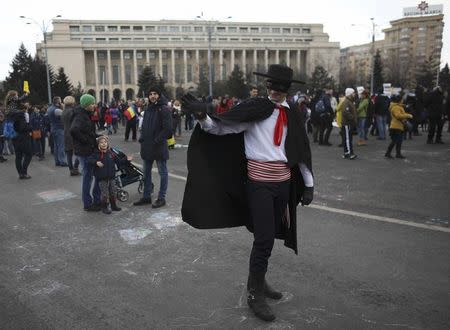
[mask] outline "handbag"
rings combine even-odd
[[[32,138],[35,140],[40,139],[42,135],[41,134],[41,130],[33,130],[32,133]]]
[[[403,120],[404,130],[407,132],[412,132],[413,130],[413,125],[409,120],[405,120],[404,122]]]

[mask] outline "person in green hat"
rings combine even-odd
[[[70,133],[72,137],[74,154],[78,156],[82,169],[82,173],[83,177],[82,182],[82,200],[85,211],[101,211],[100,189],[97,181],[95,179],[93,190],[91,196],[91,189],[93,178],[93,167],[88,164],[88,157],[93,154],[97,144],[96,141],[97,136],[94,123],[90,117],[95,109],[95,97],[89,94],[83,94],[80,99],[80,106],[75,109],[71,126],[70,127]]]

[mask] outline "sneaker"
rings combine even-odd
[[[165,199],[158,199],[154,202],[156,203],[153,203],[152,208],[158,208],[162,207],[166,205],[166,203]]]
[[[392,159],[393,158],[391,154],[387,154],[387,153],[383,156],[386,158]]]
[[[28,174],[21,174],[19,177],[19,179],[31,179],[31,175],[30,177]]]
[[[136,202],[133,203],[134,206],[146,205],[147,204],[152,204],[151,198],[142,198]]]
[[[352,153],[349,157],[350,160],[352,160],[358,157],[356,156],[358,155],[353,154]]]
[[[404,155],[399,154],[394,157],[401,159],[405,159],[407,157],[402,156]]]
[[[441,140],[437,140],[436,139],[435,144],[443,144],[445,143]]]
[[[7,159],[1,156],[0,157],[0,163],[2,163],[6,161],[7,161]]]

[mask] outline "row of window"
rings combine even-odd
[[[137,32],[171,32],[175,33],[180,32],[205,32],[209,28],[206,26],[167,26],[163,25],[159,26],[145,26],[136,25],[132,26],[126,25],[106,25],[108,26],[100,25],[69,25],[70,32],[132,32],[130,31]],[[307,34],[311,33],[311,28],[306,28],[272,27],[273,28],[265,27],[241,27],[231,26],[227,27],[223,26],[211,26],[213,31],[225,33],[266,33],[301,34],[299,33]]]
[[[97,60],[107,60],[107,51],[97,51]],[[123,60],[129,60],[133,59],[133,51],[123,51]],[[136,51],[136,60],[142,60],[146,59],[146,51]],[[120,51],[110,51],[111,60],[120,60]],[[158,58],[158,51],[149,51],[149,60],[154,60]],[[161,53],[161,59],[166,60],[164,59],[169,59],[170,55],[170,51],[163,50]],[[174,53],[174,59],[183,59],[183,53],[176,51]],[[186,57],[188,60],[193,58],[193,51],[186,51]],[[222,58],[225,59],[229,56],[226,52],[222,52]],[[199,57],[202,58],[207,55],[199,52]]]
[[[101,37],[95,38],[87,37],[81,38],[75,37],[71,37],[71,40],[94,41],[103,42],[109,41],[110,43],[114,43],[119,41],[145,41],[143,40],[152,41],[200,41],[207,41],[207,38],[188,38],[190,37],[178,38],[174,37],[170,38],[166,38],[160,37],[161,38],[151,37],[145,38],[141,37],[129,38],[130,37],[116,38],[105,38]],[[314,40],[310,38],[298,38],[294,39],[288,38],[229,38],[211,38],[212,41],[242,41],[265,42],[310,42]]]
[[[99,85],[109,84],[107,70],[106,66],[102,65],[98,65]],[[112,80],[112,84],[121,84],[121,78],[120,69],[119,65],[111,65]],[[124,65],[124,80],[125,84],[132,84],[132,77],[134,74],[132,71],[132,65]],[[175,65],[175,74],[174,78],[176,83],[182,83],[181,78],[184,74],[183,67],[179,65]],[[187,64],[186,69],[187,81],[193,81],[193,75],[192,64]],[[169,68],[167,64],[162,64],[162,77],[167,83],[168,79]],[[138,77],[144,68],[144,65],[137,65],[137,75]],[[156,65],[150,65],[151,70],[155,73],[156,71]],[[226,72],[226,66],[224,63],[223,67],[223,71]],[[95,82],[90,80],[89,83],[93,84]]]

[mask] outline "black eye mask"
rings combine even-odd
[[[268,80],[266,84],[267,89],[268,89],[280,92],[287,93],[290,87],[290,83],[282,83]]]

